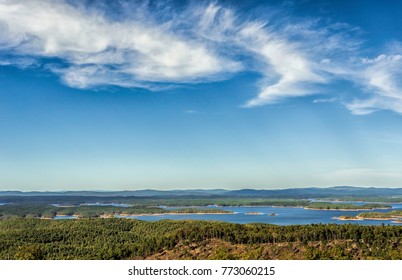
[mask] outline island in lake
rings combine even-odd
[[[308,206],[304,207],[307,209],[318,210],[332,210],[353,211],[365,210],[384,209],[390,209],[393,207],[390,205],[376,203],[364,204],[355,204],[351,203],[347,204],[346,203],[324,202],[312,202]]]
[[[397,223],[401,223],[402,221],[402,210],[393,210],[395,211],[385,212],[367,212],[359,213],[358,215],[354,216],[340,216],[339,219],[342,220],[372,220],[389,221],[393,221]]]

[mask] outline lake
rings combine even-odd
[[[385,224],[398,225],[390,221],[363,220],[357,221],[343,221],[335,219],[333,217],[346,216],[354,216],[362,212],[369,212],[374,210],[344,211],[336,210],[313,210],[301,208],[281,207],[246,207],[242,206],[236,207],[224,207],[210,206],[207,208],[215,208],[225,210],[233,211],[235,214],[166,214],[154,216],[146,216],[136,215],[125,217],[126,218],[137,219],[147,221],[156,221],[164,219],[179,220],[205,220],[220,221],[243,224],[250,223],[263,223],[279,225],[312,224],[319,224],[317,223],[328,224],[332,223],[343,224],[353,223],[365,225],[378,225]],[[388,212],[394,210],[402,209],[402,204],[388,204],[392,205],[392,209],[383,209],[375,210],[376,212]],[[173,207],[163,207],[166,209],[178,209]]]

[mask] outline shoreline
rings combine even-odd
[[[314,208],[304,207],[305,210],[309,210],[326,211],[365,211],[382,210],[388,210],[393,208],[385,208],[384,207],[380,208],[357,208],[349,209],[341,208],[337,209],[333,208],[329,209],[324,209]]]
[[[349,221],[347,220],[354,221],[362,221],[366,220],[381,221],[394,221],[398,223],[402,223],[402,217],[399,216],[393,217],[382,218],[370,217],[369,218],[356,216],[357,217],[350,217],[350,218],[339,216],[341,217],[333,217],[332,219],[340,220],[345,221]]]
[[[247,215],[264,215],[264,213],[262,212],[247,212],[243,214]]]
[[[331,219],[333,219],[341,221],[361,221],[365,219],[362,218],[357,218],[359,217],[352,218],[338,217],[334,217]]]
[[[56,217],[73,217],[77,219],[82,217],[78,214],[69,215],[65,214],[57,214],[52,218],[54,219]]]
[[[117,214],[118,216],[125,217],[132,217],[150,216],[154,216],[173,215],[218,215],[231,214],[235,214],[235,212],[223,213],[200,212],[194,213],[187,213],[174,212],[170,213],[154,213],[146,214],[148,213],[136,214]]]

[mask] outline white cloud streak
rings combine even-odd
[[[63,1],[52,1],[48,0],[34,1],[16,1],[0,0],[0,33],[2,49],[8,49],[17,54],[43,58],[58,58],[64,60],[68,66],[52,67],[69,86],[84,88],[105,84],[125,86],[137,86],[141,84],[156,82],[171,82],[184,83],[216,79],[224,74],[231,73],[239,69],[240,63],[219,56],[198,41],[182,38],[163,25],[155,26],[151,22],[143,22],[132,19],[121,22],[111,21],[99,12],[86,10],[82,7],[72,6]]]
[[[359,94],[352,93],[342,98],[326,98],[330,100],[342,100],[353,114],[367,114],[379,110],[389,110],[402,114],[402,45],[396,42],[389,52],[374,58],[362,58],[358,55],[363,51],[359,40],[352,39],[352,34],[358,29],[343,23],[324,24],[318,20],[303,21],[287,18],[276,23],[269,13],[263,18],[250,19],[247,15],[213,3],[205,5],[190,4],[179,12],[166,6],[161,10],[153,10],[135,2],[118,2],[129,11],[120,17],[110,16],[106,3],[97,2],[97,6],[62,0],[0,0],[0,65],[15,65],[21,67],[42,63],[45,67],[60,76],[63,82],[72,87],[81,88],[95,88],[101,86],[138,87],[157,89],[169,85],[208,82],[230,78],[234,74],[243,71],[257,72],[261,77],[260,90],[254,98],[244,103],[245,108],[280,102],[290,98],[327,93],[338,80],[349,81],[355,84]]]
[[[323,77],[317,74],[311,62],[300,52],[294,47],[286,42],[271,36],[259,28],[255,29],[253,26],[249,28],[242,29],[241,36],[242,41],[252,43],[249,45],[245,46],[265,61],[267,68],[263,73],[267,80],[270,80],[273,75],[277,76],[276,80],[272,85],[270,82],[262,88],[257,98],[251,100],[245,105],[250,107],[279,101],[284,98],[291,97],[309,95],[314,93],[314,89],[310,86],[315,83],[320,83],[326,81]]]
[[[240,48],[242,53],[246,53],[250,56],[254,58],[253,63],[258,65],[256,70],[254,66],[247,65],[252,69],[260,73],[264,78],[260,91],[257,97],[249,101],[245,105],[247,108],[280,101],[285,98],[289,97],[309,95],[314,93],[314,89],[313,85],[317,83],[322,83],[326,80],[323,75],[318,74],[312,62],[308,59],[306,54],[300,50],[296,43],[289,40],[281,34],[281,32],[291,28],[287,25],[275,30],[267,23],[259,21],[245,21],[236,16],[232,11],[225,8],[210,4],[200,15],[199,34],[208,39],[217,42],[223,42],[236,48]],[[262,61],[256,64],[256,60]],[[285,32],[292,33],[288,30]]]
[[[363,59],[360,68],[362,68],[357,76],[361,86],[366,88],[366,92],[369,93],[367,98],[361,99],[357,99],[347,105],[352,112],[356,114],[368,114],[381,109],[390,110],[402,114],[402,55],[387,55],[383,54],[374,59]]]

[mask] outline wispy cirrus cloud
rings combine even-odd
[[[168,24],[155,25],[152,19],[144,23],[144,19],[128,18],[122,21],[113,21],[97,9],[88,9],[84,6],[74,6],[65,1],[13,1],[1,0],[0,5],[0,25],[1,49],[11,51],[16,55],[43,58],[58,58],[64,60],[63,64],[55,65],[51,67],[69,86],[84,88],[107,84],[123,86],[144,86],[148,83],[159,82],[169,82],[184,83],[216,79],[225,74],[239,70],[240,63],[218,55],[201,43],[187,38],[183,38],[176,34]]]
[[[259,21],[242,21],[230,11],[213,6],[206,14],[209,22],[208,30],[214,30],[218,24],[218,30],[223,30],[223,36],[217,36],[218,32],[211,32],[222,41],[233,41],[235,46],[241,46],[244,51],[256,58],[253,62],[258,68],[248,67],[260,73],[263,77],[258,95],[246,103],[244,107],[251,107],[280,102],[287,98],[304,96],[331,92],[331,86],[340,81],[348,81],[354,83],[359,91],[358,97],[354,94],[355,88],[351,89],[348,96],[335,97],[324,99],[333,102],[337,101],[342,103],[354,114],[368,114],[378,110],[389,110],[402,114],[402,50],[401,43],[395,42],[389,46],[387,52],[373,58],[361,57],[366,52],[363,42],[359,37],[360,29],[344,23],[337,23],[323,24],[318,20],[296,22],[291,19],[275,24]],[[259,63],[254,62],[259,59]]]
[[[252,107],[281,102],[286,99],[330,92],[333,85],[339,81],[351,81],[356,87],[345,96],[329,100],[341,100],[353,114],[366,114],[379,110],[389,110],[402,114],[402,52],[399,43],[382,54],[371,58],[364,55],[364,46],[356,34],[360,30],[345,23],[329,23],[319,19],[295,19],[283,13],[280,20],[269,12],[252,18],[248,15],[217,3],[198,4],[191,2],[178,10],[167,4],[151,7],[148,2],[119,1],[111,4],[103,1],[90,2],[59,0],[55,1],[43,0],[22,1],[0,0],[0,65],[13,65],[24,67],[41,63],[48,69],[60,76],[63,82],[72,87],[83,88],[95,88],[101,86],[139,87],[152,89],[179,84],[210,82],[229,78],[238,72],[249,71],[260,74],[259,90],[254,98],[245,102],[244,107]],[[357,89],[360,94],[353,93]]]
[[[381,109],[390,110],[402,114],[402,55],[389,55],[383,54],[373,59],[362,59],[359,69],[360,68],[356,75],[356,81],[362,86],[366,93],[366,97],[351,101],[347,106],[354,114],[368,114]]]
[[[324,60],[334,52],[342,49],[342,55],[355,49],[358,42],[354,40],[349,40],[342,42],[345,30],[350,31],[354,29],[347,25],[335,24],[319,28],[316,23],[309,21],[296,23],[291,20],[272,23],[269,12],[267,18],[250,20],[225,7],[210,4],[207,8],[198,12],[198,35],[214,42],[221,47],[222,43],[229,46],[236,51],[250,58],[243,61],[247,70],[258,72],[263,78],[260,83],[260,91],[256,97],[246,103],[244,107],[250,107],[279,102],[287,98],[316,94],[319,90],[319,85],[329,82],[329,76],[320,60]]]

